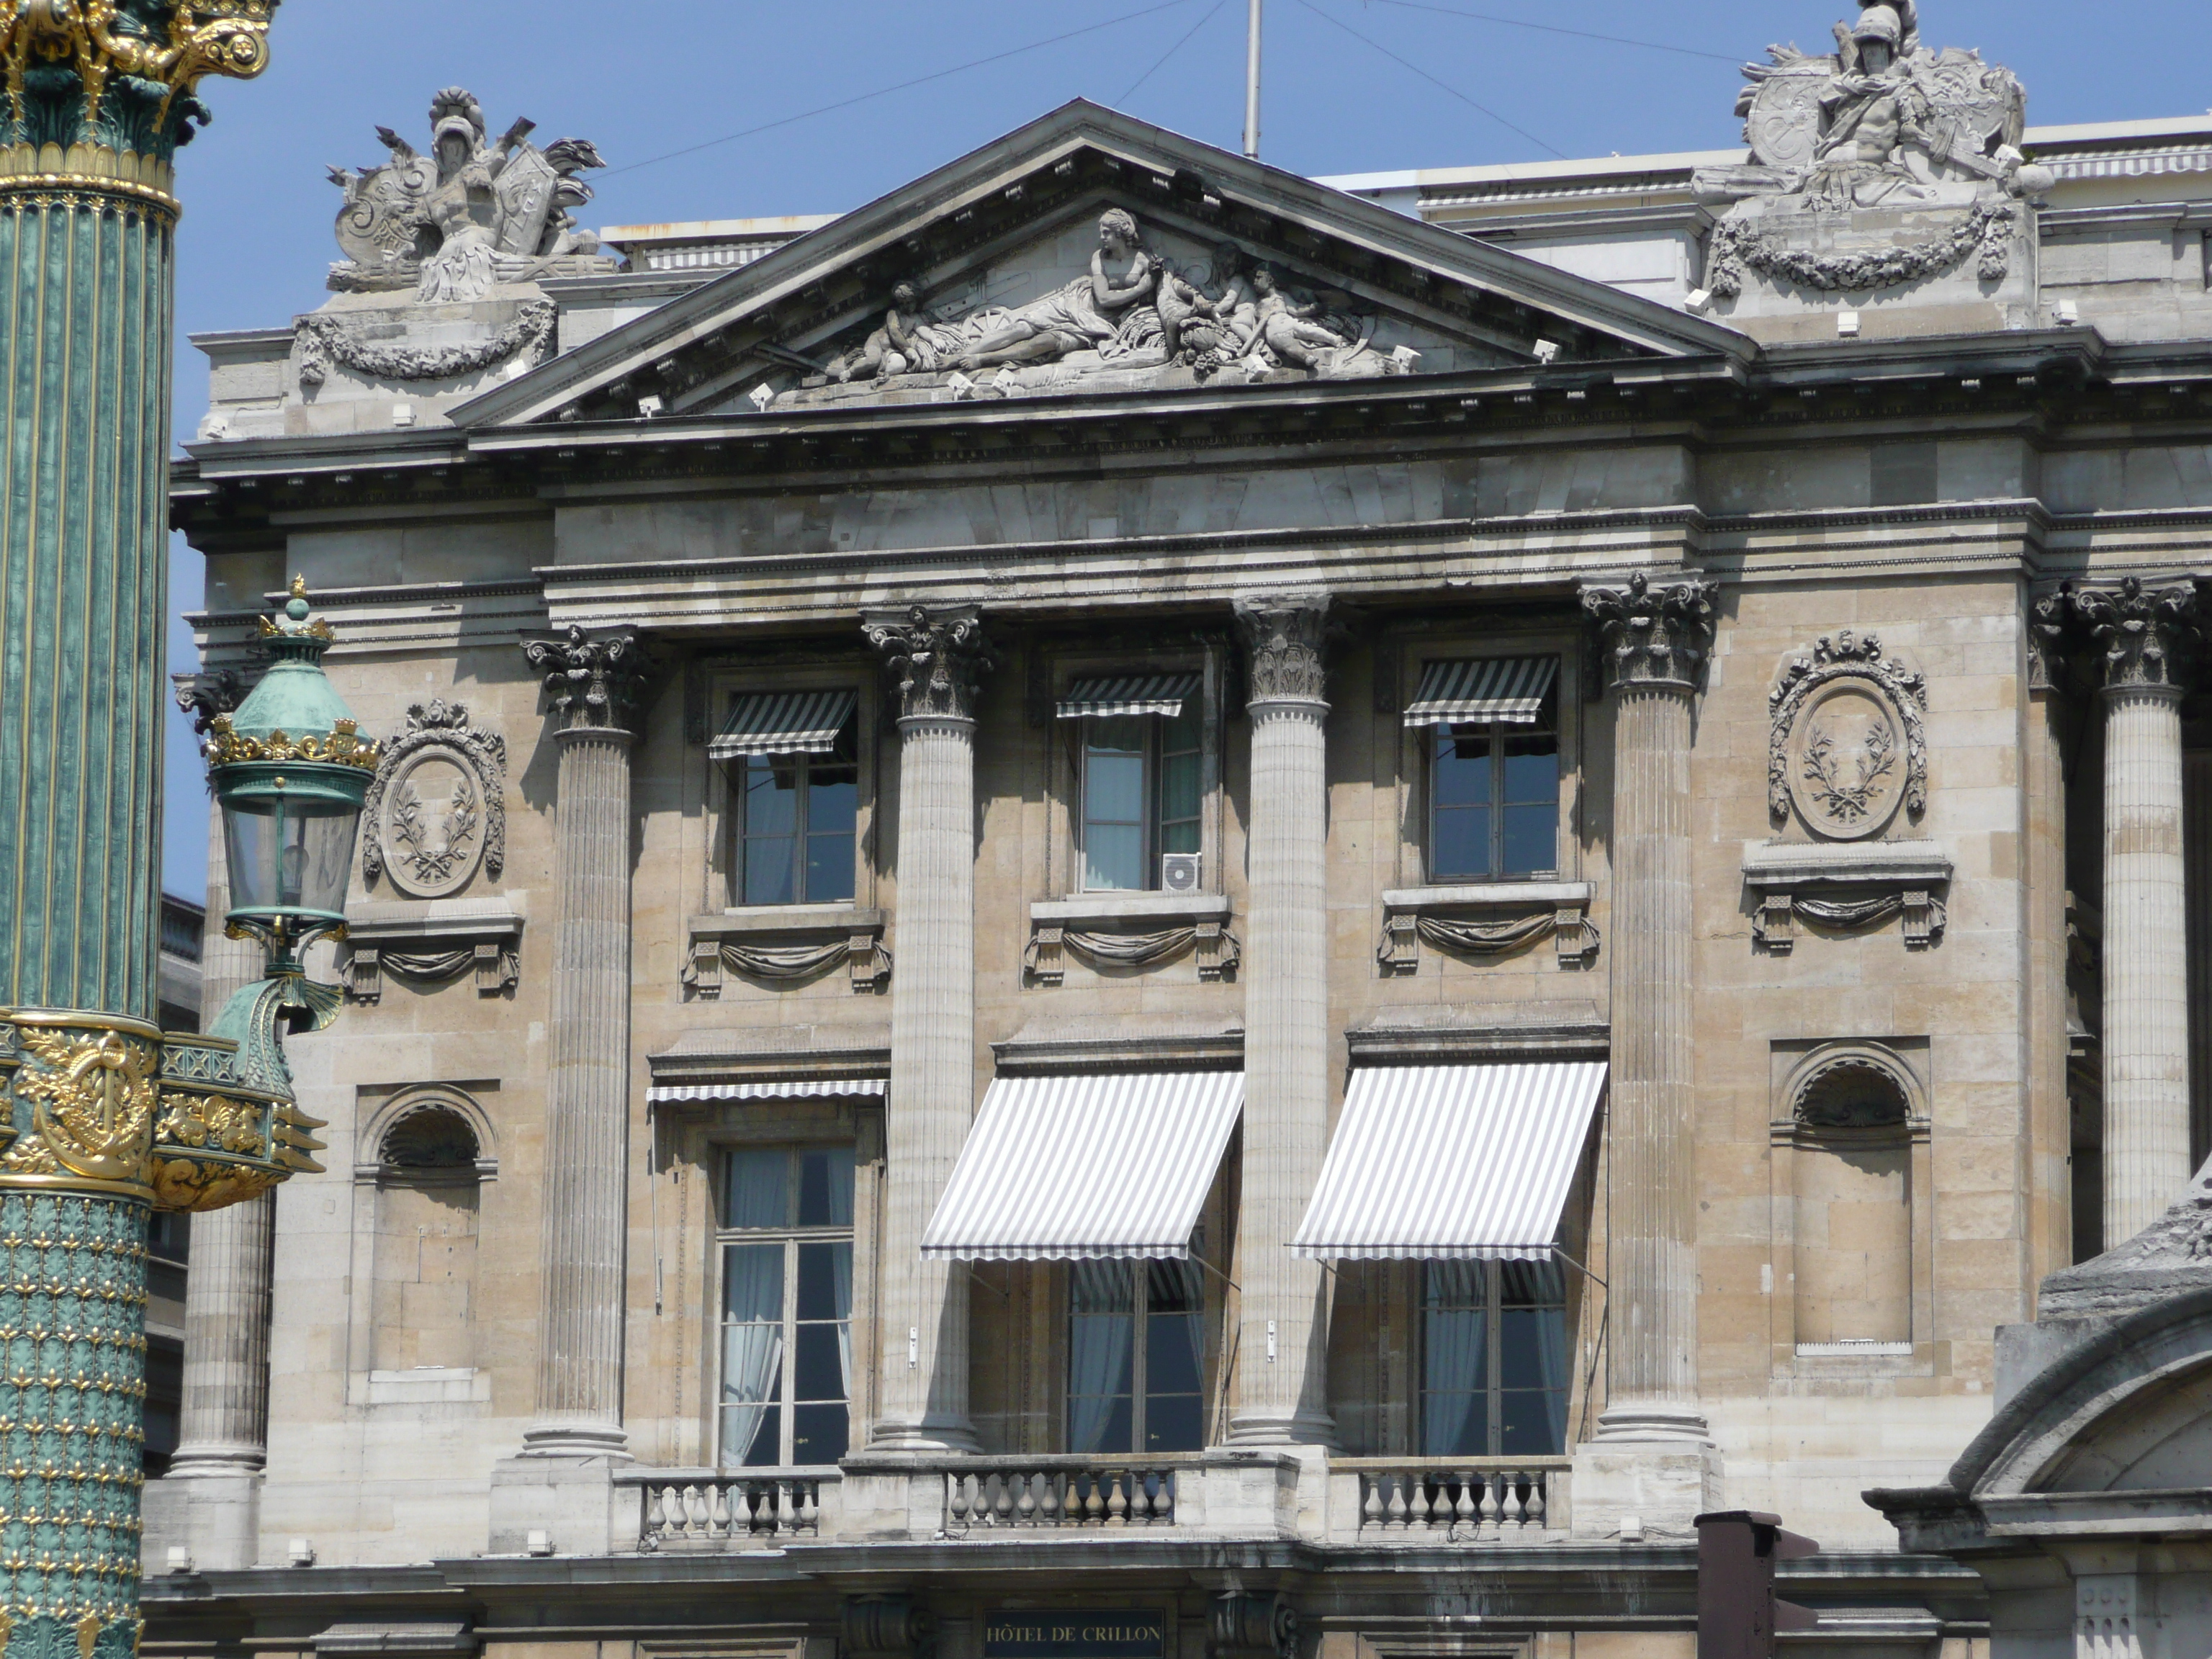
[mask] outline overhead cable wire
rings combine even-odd
[[[1380,3],[1455,18],[1727,63],[1733,67],[1741,67],[1741,57],[1714,53],[1664,44],[1469,11],[1414,0],[1380,0]]]
[[[1199,21],[1115,101],[1118,106],[1126,105],[1130,98],[1156,73],[1184,47],[1221,9],[1226,0],[1218,0]]]
[[[1310,0],[1297,0],[1303,7],[1370,48],[1413,73],[1511,131],[1534,143],[1558,160],[1570,159],[1562,151],[1468,95],[1464,92],[1353,28]]]
[[[873,100],[951,77],[1127,23],[1148,15],[1191,3],[1191,0],[1162,0],[1158,3],[1092,24],[938,71],[879,88],[606,171],[599,178],[610,178],[678,159],[859,105]]]

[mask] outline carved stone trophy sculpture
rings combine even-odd
[[[1712,234],[1702,298],[1733,320],[1789,317],[1869,303],[1908,284],[1922,290],[1917,301],[1982,307],[1972,325],[1988,325],[1992,305],[2000,325],[2021,325],[2033,305],[2033,221],[2027,207],[2051,184],[2048,170],[2026,163],[2020,147],[2025,129],[2026,91],[2010,70],[1984,64],[1977,52],[1927,47],[1912,0],[1863,0],[1856,19],[1835,25],[1836,53],[1813,57],[1788,46],[1769,48],[1770,63],[1746,66],[1749,83],[1738,103],[1751,153],[1749,165],[1699,169],[1693,182],[1699,200],[1726,211]]]

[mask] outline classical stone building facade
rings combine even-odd
[[[252,670],[250,620],[295,571],[340,630],[327,670],[390,753],[362,825],[342,1023],[293,1048],[331,1165],[195,1232],[182,1447],[148,1502],[149,1642],[164,1651],[916,1655],[973,1659],[1689,1653],[1696,1513],[1769,1508],[1825,1545],[1789,1591],[1822,1613],[1808,1653],[1978,1654],[1990,1628],[1982,1580],[1899,1539],[1861,1492],[1933,1482],[1990,1419],[1998,1328],[2033,1319],[2040,1281],[2156,1218],[2204,1152],[2211,748],[2199,727],[2200,579],[2212,578],[2212,123],[2033,131],[2016,82],[1873,4],[1832,58],[1778,58],[1747,93],[1747,151],[1316,184],[1078,103],[846,216],[605,233],[618,262],[571,222],[591,146],[491,146],[465,94],[440,94],[434,153],[349,179],[337,298],[289,328],[209,337],[214,404],[177,481],[176,520],[207,560],[203,703]]]

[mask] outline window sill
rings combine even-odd
[[[752,906],[690,919],[687,927],[687,963],[683,982],[701,1000],[720,999],[726,970],[775,990],[814,981],[842,964],[855,994],[881,991],[891,973],[891,957],[882,944],[886,922],[882,910],[844,905]]]
[[[1241,961],[1241,945],[1225,928],[1231,905],[1224,895],[1122,892],[1078,896],[1066,899],[1031,902],[1031,937],[1024,955],[1024,975],[1031,986],[1056,987],[1064,982],[1066,954],[1072,952],[1097,969],[1145,970],[1194,953],[1200,981],[1217,981],[1234,973]]]
[[[1431,886],[1386,890],[1382,896],[1385,917],[1377,960],[1383,975],[1418,974],[1424,940],[1430,947],[1479,957],[1498,957],[1516,953],[1550,935],[1560,968],[1577,970],[1589,966],[1601,945],[1598,933],[1587,916],[1593,890],[1590,884],[1547,879]]]
[[[1213,894],[1173,894],[1146,891],[1085,894],[1062,900],[1034,902],[1030,908],[1032,923],[1066,927],[1139,921],[1190,921],[1227,918],[1231,906],[1226,896]]]
[[[1753,945],[1771,955],[1790,955],[1797,939],[1800,921],[1835,932],[1861,932],[1899,918],[1907,948],[1926,949],[1939,942],[1948,921],[1941,890],[1948,889],[1954,866],[1936,842],[1873,842],[1838,843],[1749,842],[1744,846],[1743,878],[1754,896]]]
[[[497,996],[520,981],[520,942],[526,919],[507,899],[453,899],[359,904],[348,908],[345,972],[346,995],[356,1003],[372,1005],[380,1001],[386,974],[425,985],[442,984],[473,969],[479,996]]]

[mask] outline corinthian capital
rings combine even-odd
[[[1235,601],[1235,615],[1244,638],[1249,668],[1249,700],[1297,699],[1318,702],[1323,699],[1325,684],[1323,641],[1329,600],[1328,594],[1306,594],[1243,598]]]
[[[2140,580],[2128,576],[2113,587],[2080,587],[2069,594],[2073,611],[2100,648],[2103,684],[2107,690],[2181,687],[2191,649],[2200,636],[2200,613],[2196,590],[2187,583],[2147,588]]]
[[[972,720],[981,676],[994,665],[978,613],[973,606],[933,611],[918,604],[902,612],[863,617],[863,631],[870,644],[883,655],[887,668],[896,678],[901,719],[937,717]]]
[[[1694,577],[1654,586],[1643,572],[1632,573],[1626,588],[1586,587],[1582,592],[1582,605],[1608,663],[1610,683],[1616,687],[1648,684],[1692,690],[1714,636],[1717,583]]]
[[[651,663],[635,629],[625,627],[592,637],[580,626],[571,625],[562,638],[526,641],[522,647],[530,667],[544,675],[544,686],[564,727],[634,730]]]

